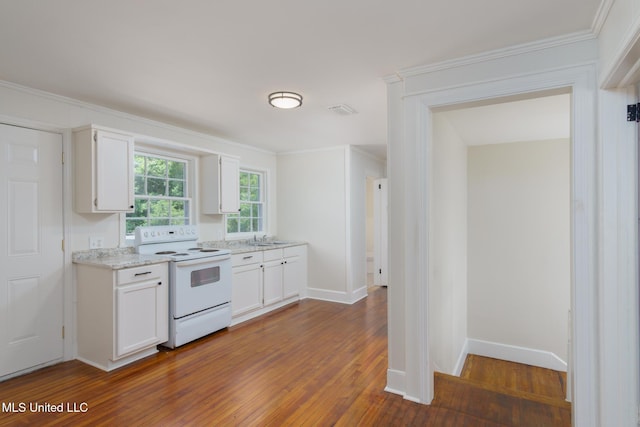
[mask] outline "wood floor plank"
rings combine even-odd
[[[528,393],[532,393],[557,399],[564,400],[566,393],[566,373],[538,367],[485,357],[472,354],[468,354],[460,377]]]
[[[108,374],[78,361],[67,362],[0,383],[0,403],[10,403],[88,404],[87,413],[18,413],[0,412],[0,425],[77,426],[123,425],[164,426],[406,426],[462,426],[497,427],[505,424],[471,412],[467,413],[447,407],[421,405],[384,391],[387,366],[387,292],[385,288],[372,288],[367,298],[352,305],[305,300],[268,315],[219,332],[174,350],[164,350],[143,360]],[[520,419],[535,408],[517,402]],[[470,392],[452,391],[451,400]]]
[[[532,393],[518,392],[512,393],[507,389],[462,378],[436,373],[435,380],[436,395],[432,403],[433,406],[443,407],[483,419],[514,426],[571,426],[571,407],[568,402],[543,396],[534,397]]]

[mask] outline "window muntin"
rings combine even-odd
[[[127,235],[132,235],[136,226],[175,225],[186,225],[191,223],[191,200],[189,196],[188,175],[188,160],[159,155],[136,152],[134,158],[134,192],[135,200],[134,211],[126,214],[125,222]]]
[[[230,214],[226,215],[226,224],[227,234],[252,233],[265,233],[265,193],[264,188],[265,174],[261,172],[245,170],[241,169],[239,173],[239,186],[240,210],[238,214]]]

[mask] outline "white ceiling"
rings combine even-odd
[[[468,146],[559,139],[565,139],[570,137],[571,111],[571,98],[570,94],[555,95],[460,109],[438,113],[446,118],[456,131],[461,140]]]
[[[382,78],[404,69],[527,42],[579,32],[590,32],[601,0],[393,0],[325,0],[317,2],[294,0],[251,1],[223,0],[0,0],[0,79],[200,131],[238,142],[278,152],[350,144],[383,153],[386,142],[386,89]],[[280,90],[299,91],[304,97],[303,107],[293,110],[276,110],[266,103],[268,93]],[[359,112],[350,116],[340,116],[326,109],[344,102]]]

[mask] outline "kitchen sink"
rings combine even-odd
[[[252,244],[255,246],[273,246],[287,244],[290,242],[284,241],[269,241],[267,242],[257,242]]]

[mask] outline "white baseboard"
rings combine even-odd
[[[109,359],[105,359],[104,361],[97,361],[88,359],[78,355],[77,360],[102,370],[108,372],[124,366],[131,363],[155,354],[159,352],[156,346],[149,348],[145,349],[126,357],[113,361]]]
[[[346,292],[314,288],[307,288],[307,298],[312,299],[343,303],[348,304],[350,303],[347,296]]]
[[[391,369],[387,369],[387,384],[384,390],[391,393],[403,396],[404,398],[405,394],[404,390],[406,390],[405,372]]]
[[[368,287],[364,286],[360,288],[355,290],[354,290],[351,296],[351,302],[354,303],[358,301],[367,297],[367,288]]]
[[[292,297],[285,300],[279,302],[275,304],[264,307],[239,315],[233,316],[229,326],[234,326],[252,319],[263,315],[278,309],[297,302],[303,298]]]
[[[350,294],[342,291],[336,291],[314,288],[308,288],[306,294],[307,298],[312,299],[349,304],[353,304],[367,296],[367,287],[362,287]]]
[[[565,372],[567,371],[567,363],[551,352],[528,348],[473,339],[467,339],[459,358],[456,367],[456,372],[461,372],[463,364],[467,354],[472,354],[520,363]]]

